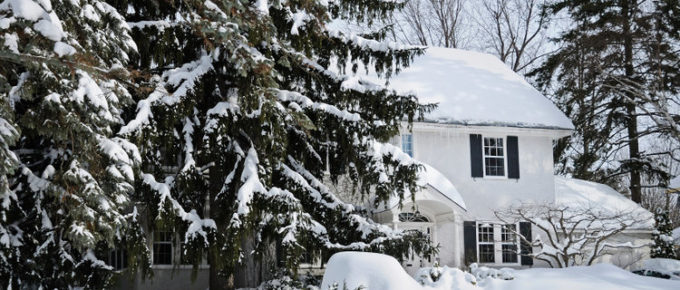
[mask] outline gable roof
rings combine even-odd
[[[440,172],[431,166],[427,164],[421,162],[425,170],[418,173],[418,184],[422,186],[423,185],[429,185],[448,199],[452,201],[462,208],[466,210],[466,206],[464,201],[461,195],[454,186],[448,178],[447,178]]]
[[[471,125],[480,125],[573,130],[573,123],[549,100],[497,58],[491,55],[457,49],[429,47],[423,56],[417,56],[408,68],[404,68],[400,73],[390,79],[388,87],[402,93],[414,93],[421,103],[438,103],[438,108],[424,117],[429,122]]]

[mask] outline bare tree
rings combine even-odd
[[[531,223],[534,228],[539,230],[540,234],[533,237],[527,237],[515,232],[523,242],[539,248],[538,252],[530,254],[534,259],[546,262],[552,267],[561,268],[580,265],[590,265],[598,258],[609,253],[609,250],[616,248],[627,248],[631,249],[648,245],[640,245],[636,246],[629,242],[615,242],[615,236],[628,229],[641,227],[647,225],[650,221],[647,211],[636,211],[614,212],[597,206],[589,205],[524,204],[517,206],[512,206],[495,212],[496,217],[502,221],[509,224],[522,221]]]
[[[464,45],[465,39],[463,35],[463,25],[465,0],[409,0],[402,11],[393,16],[392,20],[394,27],[394,36],[395,40],[414,45],[437,46],[442,47],[459,48]]]
[[[545,33],[548,19],[542,11],[545,0],[484,0],[476,7],[474,20],[482,33],[481,48],[495,54],[504,62],[510,66],[512,70],[517,72],[525,70],[546,54],[545,49],[546,38]]]

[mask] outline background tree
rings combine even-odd
[[[481,33],[479,44],[481,50],[497,56],[515,72],[526,72],[537,65],[547,53],[546,44],[547,40],[546,31],[549,21],[548,15],[543,10],[545,5],[550,2],[539,0],[481,0],[472,11],[476,25]]]
[[[127,61],[136,49],[124,19],[114,8],[100,1],[54,1],[11,0],[0,3],[0,22],[2,26],[0,53],[0,208],[0,288],[37,288],[62,289],[75,287],[104,288],[108,283],[112,270],[101,258],[112,248],[124,242],[125,233],[138,232],[130,220],[128,195],[133,189],[135,167],[141,160],[135,146],[114,134],[123,122],[122,110],[133,101],[124,85]],[[136,257],[131,266],[135,269],[135,262],[148,258],[143,251],[133,253]]]
[[[395,40],[405,44],[457,48],[462,48],[466,47],[469,40],[469,29],[464,9],[466,2],[465,0],[411,0],[406,2],[405,8],[391,15],[388,23],[394,27],[392,35]]]
[[[378,33],[369,38],[338,32],[328,25],[332,17],[369,23],[383,20],[402,4],[392,1],[256,1],[112,1],[119,11],[124,11],[140,53],[131,62],[139,74],[135,81],[152,90],[135,92],[137,109],[126,112],[129,122],[118,131],[139,146],[142,162],[141,178],[137,179],[135,198],[145,204],[151,231],[177,231],[184,244],[181,254],[197,268],[203,257],[207,257],[210,267],[210,289],[254,287],[267,278],[273,267],[281,267],[293,275],[303,255],[348,250],[379,251],[403,258],[410,250],[427,255],[433,251],[423,235],[402,233],[371,221],[363,210],[340,200],[325,184],[346,177],[354,182],[351,189],[359,194],[374,196],[377,203],[417,190],[415,180],[419,165],[395,147],[381,143],[398,133],[403,120],[411,122],[431,107],[418,104],[415,96],[401,96],[351,74],[359,65],[371,67],[379,74],[387,76],[422,51],[380,41],[385,35]]]
[[[651,121],[664,112],[654,110],[654,102],[668,103],[668,98],[675,95],[680,79],[672,66],[677,63],[676,37],[664,23],[674,22],[673,14],[665,12],[668,8],[660,2],[628,0],[624,1],[558,1],[552,4],[549,11],[553,14],[565,13],[572,19],[573,27],[561,34],[557,41],[562,48],[548,59],[541,69],[537,70],[538,80],[548,91],[553,91],[556,103],[573,119],[577,130],[571,140],[560,141],[557,147],[557,155],[563,172],[572,174],[576,177],[616,185],[627,184],[633,200],[639,203],[642,197],[642,188],[648,186],[662,186],[668,178],[668,167],[659,157],[671,155],[670,151],[660,151],[647,145],[667,137],[670,127]]]

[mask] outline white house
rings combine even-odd
[[[515,230],[526,236],[532,236],[530,224],[502,225],[493,212],[518,202],[552,203],[589,202],[618,210],[629,208],[650,214],[608,186],[553,176],[553,141],[570,135],[574,127],[571,122],[554,104],[496,58],[490,55],[454,49],[429,48],[424,55],[416,59],[413,64],[391,80],[389,86],[398,91],[416,94],[421,103],[438,103],[438,108],[425,116],[425,121],[413,124],[412,129],[403,128],[401,136],[391,141],[392,145],[400,146],[404,152],[425,164],[427,171],[420,179],[427,187],[416,194],[415,205],[409,201],[401,208],[395,203],[377,211],[375,220],[402,229],[422,231],[430,235],[433,242],[441,246],[437,259],[441,265],[460,266],[473,262],[496,266],[512,266],[533,265],[533,260],[516,252],[521,241],[511,231]],[[651,223],[649,226],[631,233],[626,239],[638,246],[649,242]],[[418,268],[433,263],[432,259],[416,258],[403,264],[411,274]],[[648,249],[640,248],[624,262],[618,262],[624,266],[634,257],[648,253]],[[616,263],[620,257],[616,256],[608,261]],[[533,250],[524,246],[522,252]]]

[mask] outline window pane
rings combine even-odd
[[[479,245],[479,254],[480,262],[483,263],[493,263],[495,262],[494,251],[494,245],[492,244],[482,244],[484,245]]]
[[[402,151],[412,157],[413,157],[412,135],[413,134],[402,134],[401,137]]]
[[[478,238],[479,242],[493,242],[494,238],[493,228],[492,225],[482,224],[480,224],[478,228]]]
[[[508,245],[502,245],[502,255],[503,263],[516,263],[517,261],[517,249],[516,245],[512,244]]]

